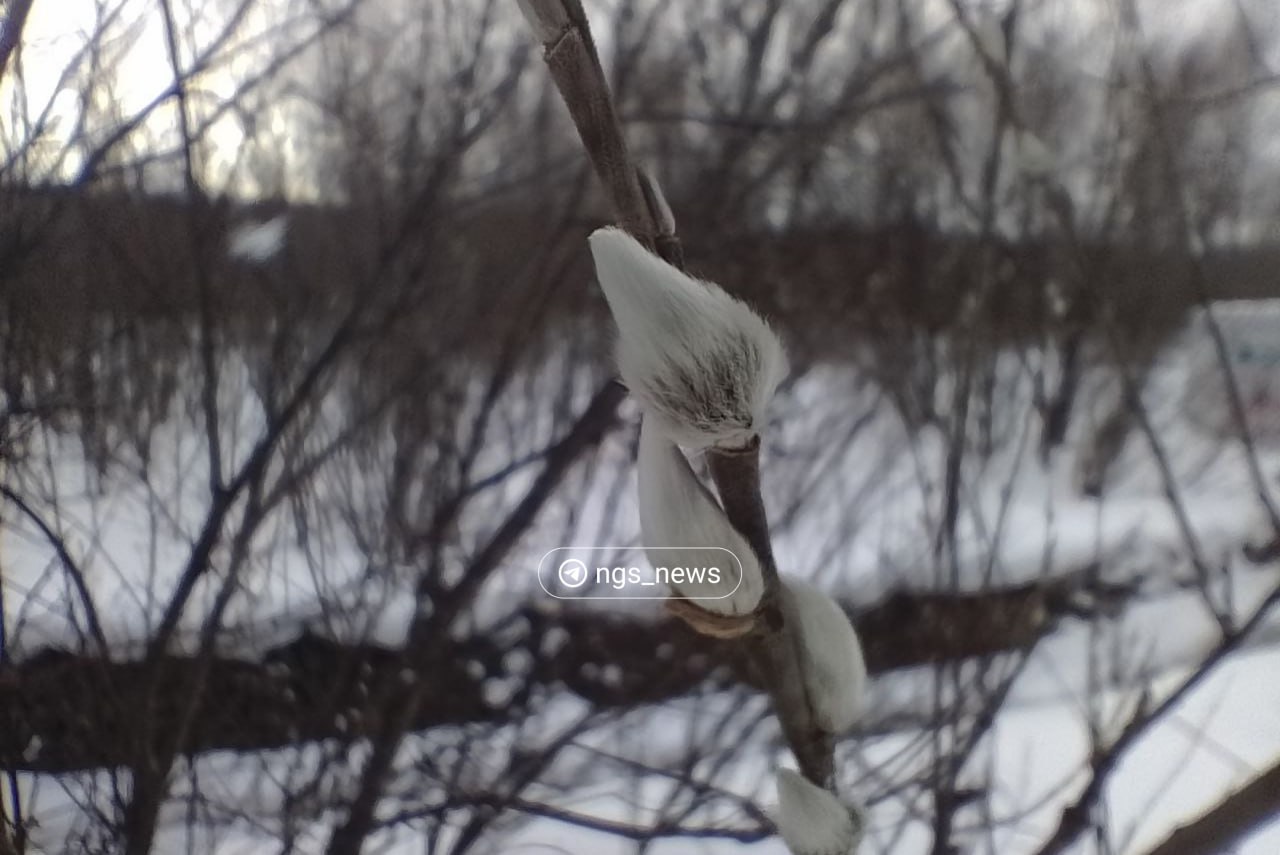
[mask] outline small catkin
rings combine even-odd
[[[782,579],[784,618],[796,627],[802,654],[801,676],[819,725],[830,734],[842,734],[850,729],[862,713],[867,672],[861,645],[849,617],[834,599],[807,582],[785,575]]]
[[[774,818],[780,834],[793,855],[854,855],[862,839],[865,822],[861,812],[845,804],[832,793],[812,783],[796,772],[788,769],[780,769],[777,774],[777,785],[779,804]]]
[[[650,561],[654,566],[683,567],[706,565],[715,560],[720,580],[678,586],[674,593],[693,600],[701,608],[723,615],[746,615],[759,603],[764,588],[757,558],[745,539],[731,524],[714,497],[698,479],[683,453],[646,415],[642,420],[637,469],[642,538]],[[729,550],[737,561],[727,554],[705,547],[717,547]]]

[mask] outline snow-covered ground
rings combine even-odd
[[[1109,473],[1101,500],[1081,495],[1079,469],[1094,428],[1118,393],[1114,376],[1097,368],[1086,377],[1069,441],[1043,465],[1038,455],[1038,419],[1030,404],[1037,371],[1052,379],[1056,364],[1035,352],[1000,355],[991,454],[967,453],[954,554],[936,549],[949,438],[940,427],[908,431],[883,394],[847,366],[815,366],[780,393],[763,464],[780,565],[858,604],[871,604],[895,588],[979,590],[1068,574],[1096,561],[1105,582],[1138,584],[1142,596],[1113,621],[1067,621],[1029,656],[991,732],[961,778],[992,787],[994,818],[962,814],[974,829],[995,819],[994,837],[972,837],[972,852],[1034,852],[1085,780],[1091,717],[1112,728],[1144,684],[1158,701],[1218,643],[1219,625],[1194,587],[1193,550],[1211,570],[1209,594],[1239,620],[1280,582],[1280,566],[1250,566],[1240,548],[1265,536],[1264,517],[1240,443],[1221,435],[1221,379],[1205,368],[1206,338],[1196,330],[1158,361],[1144,388],[1152,434],[1135,427]],[[156,431],[147,467],[127,461],[101,478],[86,465],[78,440],[48,433],[30,437],[31,466],[13,487],[50,514],[83,567],[108,637],[122,657],[136,650],[156,622],[209,506],[206,447],[196,418],[188,413]],[[1106,814],[1116,852],[1141,852],[1280,757],[1279,618],[1262,626],[1252,645],[1222,665],[1126,755],[1106,792]],[[287,502],[255,538],[243,593],[232,602],[224,647],[250,655],[295,634],[300,621],[317,619],[319,598],[349,606],[347,621],[326,626],[396,644],[411,618],[411,568],[385,568],[372,583],[356,531],[336,510],[343,500],[368,492],[394,448],[387,442],[338,459],[318,474],[312,519],[334,524],[302,535]],[[628,471],[634,437],[634,408],[627,403],[627,425],[572,474],[564,491],[485,590],[475,612],[477,625],[523,598],[543,597],[534,575],[539,558],[553,546],[637,543],[634,478]],[[50,644],[74,645],[76,634],[67,619],[72,593],[41,533],[7,507],[3,535],[5,618],[17,657]],[[870,838],[899,852],[926,851],[928,805],[883,797],[884,774],[904,776],[928,760],[917,731],[876,728],[876,734],[841,747],[845,785],[870,803]],[[764,705],[703,698],[629,716],[601,748],[648,758],[679,757],[694,729],[723,715],[742,716],[743,727],[764,715]],[[544,444],[557,430],[543,402],[561,393],[563,374],[554,364],[513,385],[475,471],[486,474]],[[281,790],[267,779],[319,762],[319,747],[249,758],[213,755],[196,763],[206,797],[268,815]],[[623,786],[605,773],[581,776],[572,810],[623,820],[644,820],[643,805],[660,805],[671,783],[657,778]],[[934,672],[922,669],[889,674],[872,681],[870,723],[921,721],[929,715],[938,688]],[[264,423],[248,364],[228,364],[221,393],[226,413],[224,470],[245,458]],[[516,828],[499,849],[606,853],[632,850],[617,838],[538,819]],[[24,777],[26,805],[42,822],[35,839],[53,851],[79,813],[57,781]],[[482,494],[463,521],[457,563],[530,482],[535,465]],[[763,752],[754,752],[716,777],[716,784],[765,804],[773,801],[772,774]],[[222,853],[259,851],[265,833],[238,822],[197,844]],[[307,448],[340,430],[344,416],[336,394],[317,410]],[[679,840],[656,844],[657,852],[739,852],[737,843]],[[1276,500],[1280,448],[1260,430],[1259,461]],[[189,850],[183,805],[175,803],[164,847]],[[1237,850],[1252,855],[1280,852],[1280,822]],[[302,829],[299,852],[319,847],[325,832],[319,826]],[[177,643],[188,644],[203,611],[193,603]],[[564,724],[582,711],[569,697],[553,710]],[[458,403],[465,414],[481,406],[482,383]],[[583,376],[566,398],[584,402],[592,380]],[[950,412],[947,381],[936,389],[938,411]],[[404,851],[416,851],[411,830],[395,833]],[[215,592],[216,573],[194,602],[208,602]],[[759,853],[783,852],[780,841],[754,844]],[[730,825],[733,815],[695,816]]]

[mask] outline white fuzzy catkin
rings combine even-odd
[[[860,812],[846,805],[830,792],[812,783],[799,774],[789,769],[780,769],[777,774],[777,786],[779,801],[775,822],[784,841],[794,855],[854,855],[863,835],[864,821]]]
[[[801,676],[818,724],[829,733],[840,734],[850,729],[862,713],[867,672],[861,646],[851,622],[842,608],[828,595],[802,580],[784,575],[782,579],[782,603],[785,620],[797,627],[801,657]]]
[[[644,411],[670,439],[690,449],[744,447],[765,426],[765,409],[787,367],[780,339],[759,315],[712,283],[695,280],[653,254],[623,230],[605,227],[590,235],[590,246],[601,286],[618,328],[617,359],[621,377]]]
[[[721,572],[719,584],[707,582],[674,586],[677,594],[694,600],[699,607],[723,615],[745,615],[754,610],[762,595],[763,583],[758,561],[746,540],[730,523],[717,501],[697,478],[684,454],[646,415],[642,419],[638,457],[638,487],[642,538],[651,565],[673,567],[705,566],[714,558]],[[737,563],[724,553],[708,551],[706,547],[727,548],[741,563],[741,575]],[[657,549],[653,547],[684,547],[689,549]]]

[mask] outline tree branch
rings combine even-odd
[[[1092,759],[1092,775],[1075,801],[1064,809],[1057,827],[1036,855],[1056,855],[1065,851],[1093,825],[1093,809],[1103,794],[1106,783],[1129,750],[1158,722],[1205,680],[1232,653],[1240,647],[1280,602],[1280,586],[1261,603],[1238,630],[1224,633],[1221,642],[1201,663],[1198,668],[1153,708],[1147,703],[1139,704],[1133,715],[1110,744]]]
[[[209,659],[202,704],[194,711],[179,753],[194,754],[218,750],[257,751],[324,739],[347,741],[371,735],[388,710],[399,711],[414,691],[422,697],[405,727],[412,732],[450,724],[498,722],[517,715],[534,692],[567,690],[605,710],[659,704],[709,687],[762,686],[740,644],[701,636],[677,620],[584,612],[548,614],[531,604],[510,615],[509,625],[524,627],[518,637],[498,645],[484,637],[433,644],[423,651],[418,687],[402,652],[369,643],[341,643],[309,633],[267,652],[259,662],[219,656]],[[46,648],[0,670],[0,768],[55,773],[127,764],[140,727],[170,728],[184,712],[199,657],[168,655],[153,662],[123,662]],[[872,674],[1023,649],[1051,630],[1056,614],[1042,585],[968,595],[899,593],[854,617]],[[528,650],[534,659],[510,705],[499,708],[485,702],[483,688],[488,679],[510,679],[504,661],[512,648]],[[156,714],[145,722],[135,712],[152,691]],[[394,687],[385,704],[371,702],[370,686]],[[166,675],[160,688],[152,685],[156,668]],[[569,639],[560,648],[551,643],[553,637]]]
[[[0,80],[3,80],[9,60],[19,47],[23,30],[34,0],[12,0],[8,5],[7,15],[0,22],[0,70]]]
[[[1146,855],[1211,855],[1225,850],[1264,822],[1275,818],[1280,809],[1280,763],[1276,763],[1194,821],[1177,829],[1159,845],[1149,851]]]

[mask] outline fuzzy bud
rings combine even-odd
[[[814,784],[792,770],[780,769],[777,775],[777,785],[779,804],[775,821],[780,835],[794,855],[854,855],[861,841],[866,821],[860,811],[844,804],[832,793]]]
[[[782,600],[785,620],[796,628],[802,655],[802,679],[818,724],[828,733],[841,734],[849,730],[862,713],[867,671],[861,646],[851,622],[844,610],[829,596],[806,582],[792,577],[783,577]]]
[[[638,487],[642,538],[651,564],[686,567],[705,564],[708,546],[729,549],[742,565],[740,573],[737,564],[725,554],[718,583],[706,582],[684,584],[674,590],[676,594],[693,600],[698,607],[722,615],[747,615],[756,607],[762,594],[763,582],[757,558],[746,540],[731,524],[716,500],[696,476],[682,451],[646,416],[642,419],[638,457]],[[687,551],[664,547],[687,547]]]
[[[674,442],[694,450],[714,446],[727,449],[745,447],[765,425],[765,409],[786,369],[785,354],[777,336],[758,314],[713,283],[695,280],[645,249],[638,241],[620,229],[607,228],[595,231],[589,239],[599,281],[618,327],[617,360],[622,378],[646,415]]]

